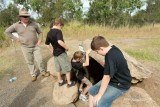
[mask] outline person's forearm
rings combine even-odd
[[[35,45],[40,46],[41,42],[41,40],[38,40],[37,44]]]
[[[14,29],[11,25],[10,27],[5,30],[4,34],[12,39],[16,40],[19,39],[12,34]]]
[[[42,40],[43,36],[43,33],[41,32],[38,34],[39,38],[37,39],[41,40],[42,43],[43,38]]]
[[[89,66],[89,55],[91,51],[91,49],[88,49],[86,52],[86,59],[84,63],[83,62],[83,66]]]
[[[101,85],[99,90],[98,95],[102,96],[104,93],[107,87],[110,80],[110,76],[108,75],[104,75],[102,79]]]
[[[64,42],[60,40],[58,40],[59,45],[61,46],[66,50],[68,50],[68,48]]]
[[[86,59],[84,63],[83,62],[83,66],[89,66],[89,54],[86,54]]]

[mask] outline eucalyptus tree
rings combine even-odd
[[[81,20],[83,16],[83,14],[82,9],[83,5],[81,1],[82,0],[13,0],[15,4],[19,4],[23,5],[23,7],[29,10],[29,9],[32,10],[38,14],[38,19],[39,19],[44,22],[49,22],[53,19],[58,18],[56,17],[61,17],[69,21],[74,20]]]
[[[74,20],[76,20],[81,21],[83,17],[83,10],[82,12],[83,6],[83,2],[82,4],[81,0],[73,0],[74,2],[73,1],[75,10],[74,13]]]
[[[4,9],[0,11],[0,26],[6,26],[10,25],[15,22],[18,21],[18,11],[17,7],[13,4],[9,4],[6,9],[5,7]]]
[[[5,5],[4,0],[0,0],[0,12],[4,7]]]
[[[145,14],[146,12],[145,16],[148,23],[153,23],[154,26],[154,23],[160,23],[160,0],[147,0],[147,6],[146,10]]]
[[[41,11],[44,9],[42,8],[46,5],[46,1],[45,3],[46,0],[30,0],[31,9],[37,13],[38,14],[38,18],[40,17]]]
[[[62,3],[64,3],[62,7],[63,7],[64,10],[63,10],[62,14],[63,18],[67,20],[67,21],[76,20],[80,21],[82,19],[83,15],[83,10],[82,12],[83,5],[81,1],[82,0],[64,0],[64,2]]]
[[[94,23],[98,23],[106,25],[115,26],[122,26],[122,25],[124,26],[130,23],[129,22],[129,21],[131,17],[131,13],[133,13],[136,9],[140,9],[143,4],[144,3],[140,0],[100,0],[102,1],[98,0],[90,0],[90,8],[87,15],[88,19],[88,21]]]
[[[31,8],[30,5],[30,0],[13,0],[14,4],[18,4],[16,5],[20,4],[21,5],[28,10]]]

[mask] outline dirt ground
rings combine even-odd
[[[9,51],[8,56],[11,57],[16,58],[17,63],[14,65],[13,66],[14,69],[8,68],[8,70],[12,70],[12,73],[6,74],[0,81],[0,107],[61,107],[52,103],[52,93],[54,85],[57,79],[55,79],[57,78],[52,76],[45,78],[39,75],[37,81],[35,82],[31,82],[31,77],[27,66],[25,63],[21,50],[18,47],[16,54],[14,53],[14,49]],[[147,91],[147,92],[159,106],[160,104],[160,95],[159,91],[160,87],[160,73],[158,72],[159,70],[154,68],[155,65],[153,65],[150,63],[141,61],[143,64],[144,65],[151,70],[152,70],[153,73],[150,78],[146,79],[142,82],[134,86],[136,86],[140,87]],[[41,46],[42,55],[44,59],[45,64],[47,63],[48,59],[52,57],[51,53],[48,51],[44,45]],[[81,101],[79,101],[74,104],[78,107],[83,107],[88,106],[88,104]],[[14,75],[18,79],[11,83],[8,82],[9,78],[13,77]],[[0,56],[0,57],[4,57],[2,56]]]

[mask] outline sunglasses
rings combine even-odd
[[[29,16],[20,16],[24,18],[29,18]]]

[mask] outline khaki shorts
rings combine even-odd
[[[54,60],[55,66],[57,72],[61,72],[62,74],[66,74],[66,73],[71,71],[71,64],[69,60],[69,57],[68,57],[66,52],[63,53],[58,56],[54,56]]]

